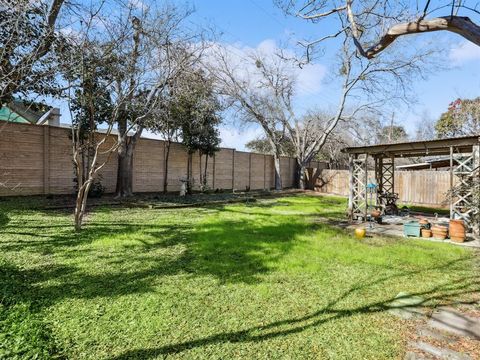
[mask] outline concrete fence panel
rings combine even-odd
[[[75,180],[70,128],[11,123],[0,123],[0,196],[54,194],[74,194]],[[212,157],[208,158],[207,179],[210,188],[223,190],[234,189],[243,191],[249,188],[253,190],[274,188],[274,163],[273,156],[239,151],[223,147]],[[163,191],[165,172],[166,143],[162,140],[142,139],[136,145],[133,162],[133,192],[158,192]],[[180,179],[187,177],[188,155],[184,146],[178,143],[171,143],[168,165],[168,191],[179,191],[181,186]],[[99,173],[101,181],[107,192],[114,192],[116,186],[117,156],[114,151],[109,157],[106,164]],[[293,158],[284,157],[280,159],[284,187],[294,186],[295,170],[295,162]],[[192,154],[192,175],[195,181],[194,188],[198,190],[200,186],[200,173],[204,168],[205,157],[200,158],[198,154]],[[102,147],[99,162],[107,160],[106,150],[115,145],[116,137],[111,135]],[[99,132],[98,137],[105,136]]]

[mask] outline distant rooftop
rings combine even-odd
[[[396,166],[396,169],[401,170],[421,170],[436,169],[441,168],[450,167],[450,159],[448,158],[437,158],[439,159],[435,159],[427,160],[421,163],[419,163],[404,165]],[[454,158],[453,160],[456,165],[457,162]]]
[[[0,121],[5,121],[17,123],[34,124],[41,125],[46,124],[59,126],[60,122],[60,114],[59,109],[40,103],[30,102],[17,99],[0,108]]]

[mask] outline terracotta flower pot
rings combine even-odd
[[[455,242],[464,242],[466,237],[466,233],[465,224],[463,220],[450,220],[449,225],[449,229],[450,239]]]
[[[436,239],[445,240],[448,234],[448,229],[446,226],[436,225],[434,226],[432,226],[431,230],[434,238]]]
[[[427,238],[433,237],[432,236],[432,230],[423,228],[422,230],[421,228],[421,233],[422,237]]]

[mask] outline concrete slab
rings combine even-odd
[[[440,348],[427,343],[425,342],[419,341],[417,342],[410,342],[409,344],[410,348],[417,349],[435,357],[436,359],[449,360],[473,360],[470,356],[458,352],[443,348]]]
[[[425,337],[433,339],[439,341],[449,343],[455,343],[458,339],[454,336],[448,335],[444,333],[434,329],[427,327],[422,327],[418,329],[417,334],[421,337]]]
[[[403,224],[380,224],[374,223],[365,222],[361,223],[351,224],[346,228],[349,229],[354,230],[356,227],[361,226],[365,227],[367,231],[367,235],[374,235],[390,237],[400,237],[405,238],[403,234]],[[437,242],[446,243],[458,246],[476,248],[480,248],[480,239],[469,239],[465,242],[461,243],[453,242],[448,239],[442,240],[436,239],[432,237],[431,238],[413,237],[408,237],[408,239],[413,239],[429,241],[433,242]]]
[[[428,359],[424,356],[420,354],[416,353],[412,351],[407,351],[405,355],[404,360],[426,360]]]
[[[428,323],[428,326],[437,329],[457,335],[469,337],[473,339],[480,340],[480,318],[476,318],[468,316],[450,308],[442,308],[432,314],[431,318]]]

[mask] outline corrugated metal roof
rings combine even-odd
[[[468,136],[452,138],[421,141],[404,142],[388,144],[381,144],[366,146],[349,147],[342,149],[342,152],[353,154],[386,155],[384,156],[415,156],[438,155],[445,155],[449,153],[451,146],[458,152],[471,151],[472,145],[479,145],[479,135],[474,135],[472,136]]]

